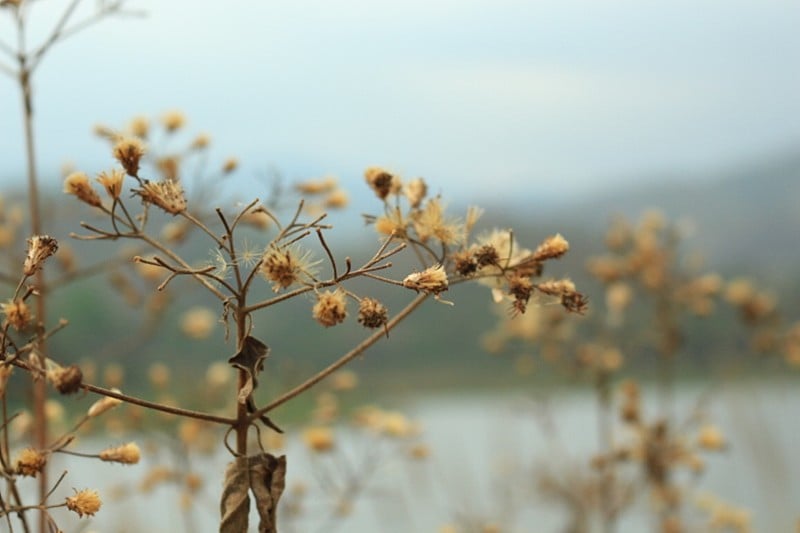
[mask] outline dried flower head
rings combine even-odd
[[[335,189],[326,197],[323,203],[325,208],[334,209],[342,209],[346,207],[349,203],[349,198],[345,190],[341,189]]]
[[[473,252],[469,249],[463,249],[454,253],[452,257],[454,265],[455,272],[464,277],[469,277],[475,274],[478,268],[478,263]]]
[[[83,376],[81,369],[76,365],[71,365],[67,367],[62,367],[59,365],[54,365],[47,370],[46,376],[48,381],[62,394],[71,394],[77,392],[81,387]]]
[[[24,275],[29,276],[33,275],[41,268],[45,260],[54,254],[58,249],[58,242],[47,235],[36,235],[27,240],[28,247],[25,262],[24,260],[23,271]]]
[[[568,278],[557,280],[550,280],[536,284],[536,288],[543,293],[550,296],[560,296],[576,292],[575,284]]]
[[[117,406],[122,403],[122,400],[115,398],[105,396],[98,400],[91,406],[87,412],[87,417],[96,417]],[[120,393],[119,389],[110,389],[114,392]]]
[[[358,322],[368,328],[376,328],[384,326],[387,321],[388,312],[386,307],[379,301],[372,298],[366,297],[361,299],[359,307]]]
[[[81,517],[85,515],[92,516],[98,512],[102,504],[98,492],[93,490],[85,489],[80,491],[76,491],[74,495],[66,498],[65,502],[68,509],[76,513]]]
[[[34,477],[43,470],[47,462],[48,454],[36,450],[31,448],[28,448],[21,451],[15,462],[15,470],[18,474],[23,476]]]
[[[396,194],[401,190],[402,184],[400,178],[394,175],[382,168],[376,167],[370,167],[365,170],[364,176],[367,183],[381,200],[385,200],[390,194]]]
[[[315,320],[326,327],[330,327],[342,323],[345,319],[347,315],[346,304],[346,295],[340,288],[333,291],[326,291],[318,294],[317,301],[313,307],[312,311],[312,315]]]
[[[100,207],[102,203],[99,196],[90,185],[89,178],[84,172],[73,172],[66,177],[64,183],[64,192],[75,196],[80,200],[89,205],[96,207]]]
[[[536,261],[541,261],[558,258],[564,255],[569,249],[569,244],[564,237],[557,233],[556,235],[549,237],[542,242],[533,253],[533,259]]]
[[[199,133],[195,138],[190,145],[190,149],[195,150],[201,150],[206,148],[210,145],[211,139],[210,135],[206,133]]]
[[[133,137],[121,138],[114,146],[112,152],[114,158],[120,163],[128,175],[133,176],[137,176],[140,162],[146,151],[145,145],[140,139]]]
[[[403,285],[408,288],[436,295],[447,290],[449,285],[446,271],[442,265],[435,265],[423,271],[410,274],[403,281]]]
[[[427,194],[428,188],[423,178],[416,178],[408,183],[404,188],[404,193],[409,203],[412,208],[418,208]]]
[[[137,464],[140,459],[140,450],[137,444],[133,442],[116,447],[109,448],[100,452],[99,457],[102,461],[119,463],[124,464]]]
[[[239,164],[238,160],[233,157],[229,157],[224,163],[221,171],[225,174],[230,174],[238,168]]]
[[[195,340],[203,340],[208,338],[211,334],[217,321],[217,318],[213,311],[205,307],[199,306],[191,308],[184,313],[181,322],[181,331],[188,337]]]
[[[404,217],[399,208],[391,209],[385,214],[375,219],[374,226],[376,231],[380,234],[389,236],[392,235],[402,238],[407,237],[407,228],[409,223]]]
[[[429,199],[424,208],[418,211],[413,214],[413,224],[419,239],[424,242],[431,238],[435,238],[445,245],[450,245],[463,241],[465,235],[463,225],[457,219],[447,218],[445,214],[445,207],[439,197]]]
[[[164,113],[160,118],[162,124],[167,131],[167,132],[171,133],[176,131],[184,126],[186,122],[186,116],[180,111],[176,110],[172,110]]]
[[[332,450],[335,442],[333,432],[328,426],[314,426],[306,429],[303,433],[303,440],[310,450],[320,453]]]
[[[113,169],[107,172],[105,171],[99,173],[96,179],[105,189],[110,198],[114,199],[118,199],[122,190],[122,185],[125,173],[118,169]]]
[[[129,122],[127,130],[135,137],[145,139],[148,135],[150,127],[150,122],[148,118],[144,116],[136,116]]]
[[[318,262],[313,261],[311,252],[303,249],[296,245],[284,247],[272,245],[267,250],[263,257],[260,269],[262,274],[269,280],[273,282],[272,289],[276,292],[287,288],[296,283],[303,282],[304,278],[313,279],[314,275],[313,268]]]
[[[27,305],[23,300],[18,298],[7,302],[0,305],[5,318],[3,323],[4,327],[8,325],[19,331],[25,330],[31,322],[32,315]]]
[[[158,159],[155,164],[161,176],[166,180],[175,181],[179,179],[180,169],[180,158],[177,156],[169,156]]]
[[[172,215],[176,215],[186,210],[187,206],[186,201],[181,185],[176,181],[170,180],[158,181],[160,182],[148,181],[144,182],[141,189],[134,190],[134,194],[139,195],[144,203],[154,204]]]

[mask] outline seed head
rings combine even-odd
[[[89,178],[84,172],[73,172],[66,177],[64,184],[64,192],[75,196],[81,201],[89,205],[96,207],[100,207],[102,203],[99,196],[92,188],[89,182]]]
[[[233,157],[226,159],[223,165],[222,170],[223,174],[230,174],[238,168],[239,164],[238,160]]]
[[[140,459],[140,450],[137,444],[133,442],[116,447],[109,448],[100,452],[99,456],[102,461],[119,463],[124,464],[137,464]]]
[[[43,470],[47,462],[48,454],[29,448],[22,450],[15,463],[15,469],[18,474],[23,476],[34,477]]]
[[[133,137],[121,138],[114,146],[112,152],[114,158],[122,165],[128,175],[133,176],[138,176],[140,162],[146,151],[145,145],[140,139]]]
[[[366,297],[361,300],[359,307],[358,322],[364,326],[372,329],[384,326],[387,321],[387,316],[388,312],[386,307],[376,299]]]
[[[106,396],[98,400],[91,406],[87,412],[87,416],[91,418],[99,416],[109,410],[122,403],[122,400]],[[110,389],[113,391],[119,393],[119,389]]]
[[[312,310],[312,315],[315,320],[326,327],[330,327],[342,323],[345,319],[347,315],[346,306],[346,295],[340,288],[333,291],[327,291],[318,294],[317,301]]]
[[[202,150],[206,148],[210,145],[211,139],[210,134],[202,133],[197,135],[190,145],[190,149],[195,150]]]
[[[427,185],[423,178],[416,178],[408,183],[404,188],[404,193],[409,203],[412,208],[418,208],[427,194]]]
[[[442,265],[437,265],[428,268],[423,271],[410,274],[403,281],[403,285],[408,288],[436,295],[447,290],[449,286],[446,271]]]
[[[464,249],[454,253],[453,255],[454,269],[458,274],[464,277],[468,277],[472,275],[477,271],[478,265],[476,258],[472,251],[468,249]]]
[[[349,198],[346,192],[342,189],[335,189],[326,197],[323,204],[325,208],[334,209],[341,209],[346,208],[349,202]]]
[[[379,167],[370,167],[365,170],[364,176],[367,183],[381,200],[385,200],[390,194],[396,194],[401,190],[402,184],[400,178]]]
[[[5,316],[4,325],[9,325],[19,332],[25,330],[32,320],[32,315],[27,305],[23,300],[18,298],[2,304],[2,311]]]
[[[68,509],[76,513],[81,517],[85,515],[92,516],[99,511],[102,504],[98,492],[93,490],[85,489],[77,492],[72,496],[66,498],[65,502]]]
[[[262,274],[269,280],[273,282],[272,290],[278,292],[289,287],[294,284],[302,281],[303,276],[313,277],[313,268],[317,263],[312,260],[311,253],[296,246],[282,247],[273,245],[269,247],[262,260],[261,269]]]
[[[139,195],[144,203],[148,203],[155,204],[169,214],[176,215],[186,210],[187,206],[185,197],[181,186],[177,181],[167,180],[158,182],[148,181],[144,183],[141,189],[134,190],[134,194]]]
[[[128,129],[132,135],[138,138],[147,138],[149,132],[150,126],[150,122],[148,118],[144,116],[136,116],[130,121],[128,125]]]
[[[104,172],[99,173],[96,179],[105,189],[110,198],[114,199],[118,199],[122,190],[122,184],[125,176],[124,172],[118,169],[114,169],[108,172],[102,171]]]
[[[167,132],[172,133],[183,127],[186,122],[186,116],[181,112],[176,110],[172,110],[165,113],[161,116],[161,122]]]
[[[65,368],[54,364],[53,368],[47,370],[46,376],[49,382],[62,394],[71,394],[77,392],[81,387],[83,376],[81,369],[76,365],[71,365]]]
[[[30,276],[36,273],[42,266],[46,259],[56,253],[58,249],[58,244],[56,240],[46,235],[36,235],[27,240],[28,248],[26,257],[23,267],[23,272],[25,276]]]
[[[578,292],[562,293],[561,300],[562,306],[569,312],[583,315],[588,310],[588,298],[584,295]]]
[[[557,233],[556,235],[549,237],[542,242],[533,253],[533,259],[536,261],[541,261],[558,258],[564,255],[569,249],[569,244],[564,237]]]
[[[536,285],[536,288],[541,292],[550,296],[562,296],[562,295],[575,293],[576,289],[575,284],[569,279],[565,278],[565,279],[545,281]]]
[[[407,230],[408,222],[403,216],[398,207],[377,218],[374,223],[375,230],[380,234],[388,236],[393,235],[402,238],[407,236]]]

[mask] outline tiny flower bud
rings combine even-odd
[[[99,456],[101,460],[108,462],[114,462],[124,464],[137,464],[140,459],[140,449],[136,443],[131,442],[124,445],[107,449],[100,452]]]
[[[23,476],[34,477],[43,470],[47,462],[48,454],[29,448],[22,450],[15,463],[15,469],[18,474]]]
[[[122,403],[122,400],[106,396],[92,404],[87,413],[87,417],[96,417],[100,415]],[[110,389],[114,392],[121,392],[117,389]]]
[[[399,177],[396,176],[379,167],[371,167],[366,170],[364,174],[366,182],[373,190],[380,199],[384,200],[391,194],[397,194],[400,190],[402,185]]]
[[[345,319],[347,315],[345,293],[338,289],[334,291],[327,291],[319,294],[318,299],[312,310],[313,318],[326,327],[330,327],[342,323]]]

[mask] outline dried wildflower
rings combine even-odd
[[[109,462],[113,462],[123,464],[137,464],[140,459],[140,450],[137,444],[132,442],[120,446],[109,448],[100,452],[99,457],[102,461]]]
[[[230,174],[238,168],[239,164],[238,160],[232,157],[227,159],[224,163],[222,167],[222,172],[225,174]]]
[[[4,326],[9,325],[19,332],[25,330],[32,320],[32,315],[26,303],[21,299],[17,299],[15,300],[10,300],[6,303],[0,304],[2,311],[5,316],[4,323],[3,321]]]
[[[330,427],[322,426],[308,427],[303,433],[303,440],[308,447],[313,451],[318,453],[325,452],[332,450],[335,442],[333,432]]]
[[[513,306],[513,310],[518,313],[522,314],[526,312],[528,302],[532,293],[534,285],[529,278],[515,274],[514,274],[508,278],[508,292],[514,300]]]
[[[387,236],[394,235],[403,238],[407,236],[407,230],[408,222],[403,216],[399,208],[396,208],[383,215],[375,219],[374,226],[376,231],[380,234],[387,235]]]
[[[190,149],[195,150],[202,150],[206,148],[210,145],[211,139],[210,135],[206,133],[199,133],[195,138],[190,145]]]
[[[263,256],[260,271],[269,280],[273,282],[272,291],[277,292],[303,280],[303,276],[314,279],[313,268],[318,262],[312,261],[312,255],[310,251],[306,251],[295,245],[286,247],[271,245]]]
[[[477,271],[478,265],[477,261],[471,250],[467,249],[463,249],[454,253],[452,258],[453,260],[455,272],[464,277],[472,276]]]
[[[150,122],[148,118],[144,116],[136,116],[129,122],[127,130],[135,137],[140,138],[146,138],[148,135],[150,127]]]
[[[128,175],[133,176],[138,176],[140,162],[146,151],[144,143],[136,137],[129,137],[120,139],[113,147],[113,156],[122,166]]]
[[[331,209],[341,209],[346,208],[349,202],[349,198],[346,192],[342,189],[336,189],[329,194],[325,199],[323,203],[324,207]]]
[[[172,181],[178,181],[180,169],[180,159],[176,156],[169,156],[157,160],[155,164],[160,174],[165,180]]]
[[[555,280],[551,280],[536,284],[536,288],[543,293],[552,296],[562,296],[562,295],[575,293],[576,289],[575,284],[570,279],[566,278],[565,279]]]
[[[172,110],[164,113],[160,118],[162,124],[167,131],[167,132],[172,133],[183,127],[186,122],[186,116],[180,111]]]
[[[96,207],[100,207],[102,203],[98,194],[92,188],[89,182],[89,178],[84,172],[73,172],[66,177],[64,183],[64,193],[73,195],[86,204]]]
[[[428,189],[426,184],[423,178],[418,178],[409,182],[404,188],[404,193],[411,207],[416,208],[420,206],[424,198],[426,197]]]
[[[45,468],[48,458],[48,454],[29,448],[28,448],[21,451],[15,462],[15,470],[18,474],[23,476],[34,477]]]
[[[420,241],[425,242],[430,238],[434,238],[447,245],[454,244],[463,241],[464,237],[463,225],[458,221],[454,219],[449,219],[445,217],[445,208],[441,201],[439,197],[428,200],[423,209],[414,213],[412,219],[414,227]]]
[[[27,240],[28,247],[25,261],[23,267],[23,272],[25,276],[30,276],[36,273],[42,266],[45,260],[54,254],[58,249],[58,242],[53,238],[47,235],[36,235]]]
[[[541,261],[558,258],[564,255],[569,249],[569,243],[559,234],[549,237],[542,242],[533,253],[533,259],[537,261]]]
[[[387,321],[387,316],[388,312],[386,307],[379,301],[373,298],[365,297],[360,302],[357,322],[368,328],[376,328],[384,326]]]
[[[569,312],[580,314],[584,314],[588,308],[588,298],[584,295],[578,292],[572,292],[570,293],[566,293],[561,296],[561,305]]]
[[[71,394],[77,392],[81,387],[83,376],[81,369],[76,365],[71,365],[67,367],[62,367],[58,365],[53,365],[53,368],[48,369],[46,375],[49,382],[62,394]]]
[[[367,183],[381,200],[385,200],[390,194],[396,194],[401,190],[402,184],[400,178],[379,167],[370,167],[365,170],[364,176]]]
[[[183,316],[181,322],[181,331],[188,337],[195,340],[203,340],[208,338],[211,334],[217,321],[217,318],[213,311],[205,307],[195,306],[186,311]]]
[[[448,280],[446,271],[442,265],[437,265],[420,272],[416,272],[409,275],[403,280],[403,285],[408,288],[436,295],[448,289]]]
[[[318,294],[317,301],[313,307],[312,312],[313,318],[325,327],[330,327],[342,323],[345,319],[347,315],[346,306],[346,295],[340,288],[333,291],[326,291]]]
[[[490,244],[485,244],[477,248],[473,253],[474,259],[478,267],[495,266],[499,266],[500,258],[498,251],[493,244],[489,243]]]
[[[66,498],[65,502],[68,509],[76,513],[81,517],[85,515],[92,516],[99,511],[102,503],[99,496],[98,492],[93,490],[85,489],[77,492],[72,496]]]
[[[332,177],[327,177],[317,180],[309,180],[296,184],[295,188],[300,194],[313,195],[327,193],[332,191],[336,188],[337,182],[336,178]]]
[[[122,400],[115,398],[105,396],[98,400],[91,406],[87,412],[87,416],[91,418],[96,417],[117,406],[122,403]],[[111,389],[113,392],[120,393],[119,389]]]
[[[186,201],[181,185],[177,181],[169,180],[165,180],[157,182],[149,181],[144,182],[141,189],[135,189],[134,194],[140,196],[143,202],[154,204],[172,215],[176,215],[186,210],[187,206]]]
[[[113,199],[118,199],[122,190],[122,185],[125,173],[118,169],[113,169],[108,172],[104,171],[98,174],[96,179],[105,189],[108,195]]]

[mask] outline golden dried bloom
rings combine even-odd
[[[313,279],[313,268],[318,262],[313,262],[311,252],[303,249],[296,245],[283,247],[273,245],[268,248],[263,258],[260,268],[262,274],[269,280],[273,282],[272,291],[278,292],[302,281],[304,277]]]
[[[80,390],[83,378],[82,370],[76,365],[71,365],[67,367],[62,367],[54,364],[53,368],[49,369],[46,374],[48,381],[62,394],[71,394]]]
[[[3,321],[4,326],[9,325],[18,331],[23,331],[31,323],[32,315],[26,303],[21,299],[17,299],[15,300],[10,300],[6,303],[0,304],[2,307],[2,311],[5,316],[4,323]]]
[[[167,131],[171,133],[176,131],[184,126],[186,122],[186,116],[180,111],[176,110],[172,110],[164,113],[160,118],[162,124]]]
[[[342,189],[336,189],[329,194],[325,199],[323,204],[325,208],[334,209],[342,209],[346,207],[349,203],[349,198],[346,192]]]
[[[706,450],[713,451],[720,451],[726,447],[726,441],[721,431],[715,425],[707,424],[701,428],[697,438],[697,442],[698,446]]]
[[[137,464],[140,459],[140,450],[137,444],[133,442],[131,442],[120,446],[109,448],[100,452],[99,457],[102,461],[119,463],[124,464]]]
[[[411,207],[416,208],[420,206],[427,194],[428,188],[423,178],[418,178],[409,182],[404,188],[404,193]]]
[[[389,236],[394,235],[403,238],[408,234],[406,230],[408,223],[404,218],[398,207],[375,219],[374,226],[376,231],[380,234]]]
[[[146,151],[145,145],[140,139],[133,137],[127,137],[119,140],[114,146],[112,152],[113,156],[122,166],[129,176],[137,176],[140,162]]]
[[[128,131],[135,137],[143,139],[147,137],[149,132],[150,126],[150,122],[148,118],[144,116],[136,116],[129,122],[128,127]]]
[[[558,258],[564,255],[569,249],[569,243],[559,234],[549,237],[539,245],[533,254],[533,259],[536,261],[541,261]]]
[[[170,378],[170,369],[163,363],[157,362],[150,365],[148,369],[148,378],[152,386],[161,389],[165,388],[169,384]]]
[[[190,145],[190,149],[195,150],[201,150],[206,148],[210,145],[211,139],[210,135],[206,133],[199,133],[195,138]]]
[[[239,165],[238,159],[231,157],[226,160],[223,165],[222,170],[223,174],[227,174],[231,173],[237,169]]]
[[[203,340],[208,338],[211,334],[217,322],[217,318],[213,311],[205,307],[199,306],[195,306],[186,311],[183,316],[181,322],[181,331],[188,337],[195,340]]]
[[[113,199],[118,199],[122,190],[122,185],[125,173],[118,169],[114,169],[108,172],[102,171],[104,172],[99,173],[96,179],[105,189],[108,195]]]
[[[575,284],[570,279],[566,278],[565,279],[545,281],[536,285],[536,288],[543,293],[552,296],[561,296],[561,295],[574,293],[576,290]]]
[[[81,517],[85,515],[92,516],[98,512],[102,504],[98,492],[93,490],[85,489],[77,492],[72,496],[66,498],[65,502],[68,509],[76,513]]]
[[[322,426],[314,426],[306,429],[303,433],[303,441],[312,451],[321,453],[332,450],[335,442],[333,432],[330,427]]]
[[[464,277],[468,277],[472,275],[477,271],[478,263],[473,252],[469,249],[465,249],[455,252],[452,257],[455,272]]]
[[[326,327],[330,327],[342,323],[345,319],[347,315],[346,306],[346,295],[340,288],[333,291],[326,291],[318,294],[317,301],[313,307],[312,311],[312,315],[315,320]]]
[[[27,240],[28,247],[25,261],[23,267],[23,272],[25,276],[30,276],[36,273],[42,266],[45,260],[54,254],[58,249],[58,242],[53,238],[47,235],[36,235]]]
[[[84,172],[73,172],[66,177],[64,183],[64,192],[75,196],[80,200],[89,205],[96,207],[100,207],[102,203],[98,194],[92,188],[89,182],[89,178]]]
[[[403,285],[408,288],[436,295],[447,290],[449,285],[446,271],[442,265],[437,265],[428,268],[423,271],[410,274],[403,281]]]
[[[373,190],[380,199],[385,200],[391,194],[397,194],[401,190],[402,184],[400,178],[379,167],[370,167],[365,170],[364,176],[367,183]]]
[[[358,377],[355,372],[348,370],[339,370],[331,375],[330,378],[331,388],[336,391],[346,391],[353,390],[358,384]]]
[[[465,236],[463,226],[458,220],[445,218],[445,208],[439,197],[429,199],[422,211],[418,211],[413,214],[413,220],[414,228],[419,238],[422,242],[426,242],[430,238],[434,238],[447,245],[454,244],[463,241]]]
[[[115,398],[105,396],[94,403],[87,412],[87,417],[96,417],[100,415],[122,403],[122,400]],[[119,389],[110,389],[114,392],[120,393]]]
[[[378,300],[366,297],[360,301],[358,319],[357,319],[359,323],[368,328],[377,328],[386,325],[388,312],[386,307]]]
[[[141,189],[134,190],[134,194],[140,196],[143,202],[154,204],[170,214],[176,215],[186,210],[187,206],[183,190],[179,182],[171,180],[158,181],[160,182],[148,181],[144,182]]]
[[[28,448],[21,451],[15,462],[15,470],[18,474],[23,476],[34,477],[43,470],[47,462],[48,454],[29,448]]]
[[[295,188],[300,194],[313,195],[327,193],[333,191],[336,187],[337,183],[337,179],[333,177],[327,177],[317,180],[309,180],[296,184]]]
[[[571,293],[564,293],[561,297],[561,305],[569,312],[579,314],[584,314],[588,309],[588,298],[584,295],[578,292],[573,292]]]

